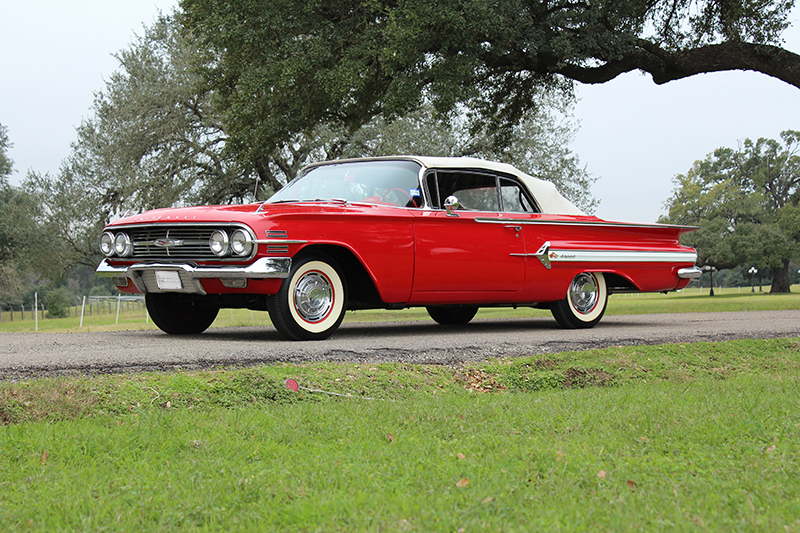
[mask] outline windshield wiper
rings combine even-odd
[[[350,202],[348,200],[339,198],[318,198],[314,199],[285,199],[273,201],[263,201],[256,212],[260,212],[267,205],[272,205],[286,203],[308,203],[313,202],[328,203],[326,202],[340,203],[344,205],[350,205]]]
[[[318,202],[334,202],[341,203],[347,205],[349,205],[349,201],[345,199],[337,198],[329,198],[325,199],[321,198],[318,198],[313,201]]]

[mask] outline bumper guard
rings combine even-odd
[[[700,277],[703,273],[701,269],[695,266],[688,268],[681,268],[677,273],[679,278],[686,279],[696,279]]]

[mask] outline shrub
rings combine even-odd
[[[68,288],[62,287],[49,292],[48,293],[45,299],[47,310],[47,316],[50,318],[59,318],[69,316],[69,308],[73,302],[74,296]]]

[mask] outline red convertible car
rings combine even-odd
[[[155,324],[169,334],[197,334],[210,327],[221,308],[268,310],[275,328],[289,340],[325,339],[338,328],[347,310],[426,307],[432,319],[442,324],[466,324],[480,307],[524,306],[550,309],[558,323],[565,328],[592,328],[603,316],[609,294],[616,292],[663,292],[681,289],[699,275],[695,250],[681,245],[678,237],[692,227],[606,221],[583,213],[568,201],[551,184],[525,174],[508,165],[473,158],[395,157],[332,161],[310,165],[266,202],[243,205],[160,209],[118,220],[106,226],[99,245],[105,257],[96,273],[110,277],[121,292],[145,294],[147,308]]]

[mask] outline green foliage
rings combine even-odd
[[[9,157],[7,152],[13,145],[10,143],[7,132],[7,127],[0,124],[0,188],[4,188],[8,186],[8,178],[11,174],[13,169],[13,162]]]
[[[48,318],[59,318],[69,316],[69,309],[75,302],[75,296],[67,287],[61,287],[48,292],[45,298],[47,309]]]
[[[13,164],[6,152],[12,145],[8,139],[6,127],[0,125],[0,305],[19,304],[24,294],[24,282],[26,275],[37,270],[37,266],[45,266],[43,273],[52,273],[52,256],[44,258],[53,248],[53,242],[46,239],[40,202],[38,197],[24,188],[15,187],[9,184],[8,180],[13,168]]]
[[[800,86],[796,69],[800,56],[766,44],[779,42],[794,0],[748,1],[736,4],[723,0],[669,0],[621,2],[574,2],[554,3],[474,0],[342,1],[336,3],[299,0],[266,1],[260,0],[181,0],[183,28],[209,48],[213,61],[208,61],[204,79],[216,90],[231,137],[253,148],[280,145],[325,123],[352,132],[379,115],[389,118],[404,116],[428,101],[445,116],[465,106],[471,111],[473,131],[486,128],[496,135],[499,146],[507,145],[509,130],[538,105],[541,93],[570,94],[573,80],[597,84],[636,69],[651,73],[658,84],[702,72],[737,69],[760,70]]]
[[[774,273],[772,292],[789,292],[789,262],[800,258],[800,132],[786,131],[781,134],[782,142],[769,139],[745,140],[738,149],[720,148],[703,160],[697,161],[686,175],[680,175],[675,178],[676,190],[667,203],[669,214],[665,221],[699,226],[700,230],[686,235],[684,242],[698,248],[699,262],[720,268],[729,268],[745,263],[771,267]]]

